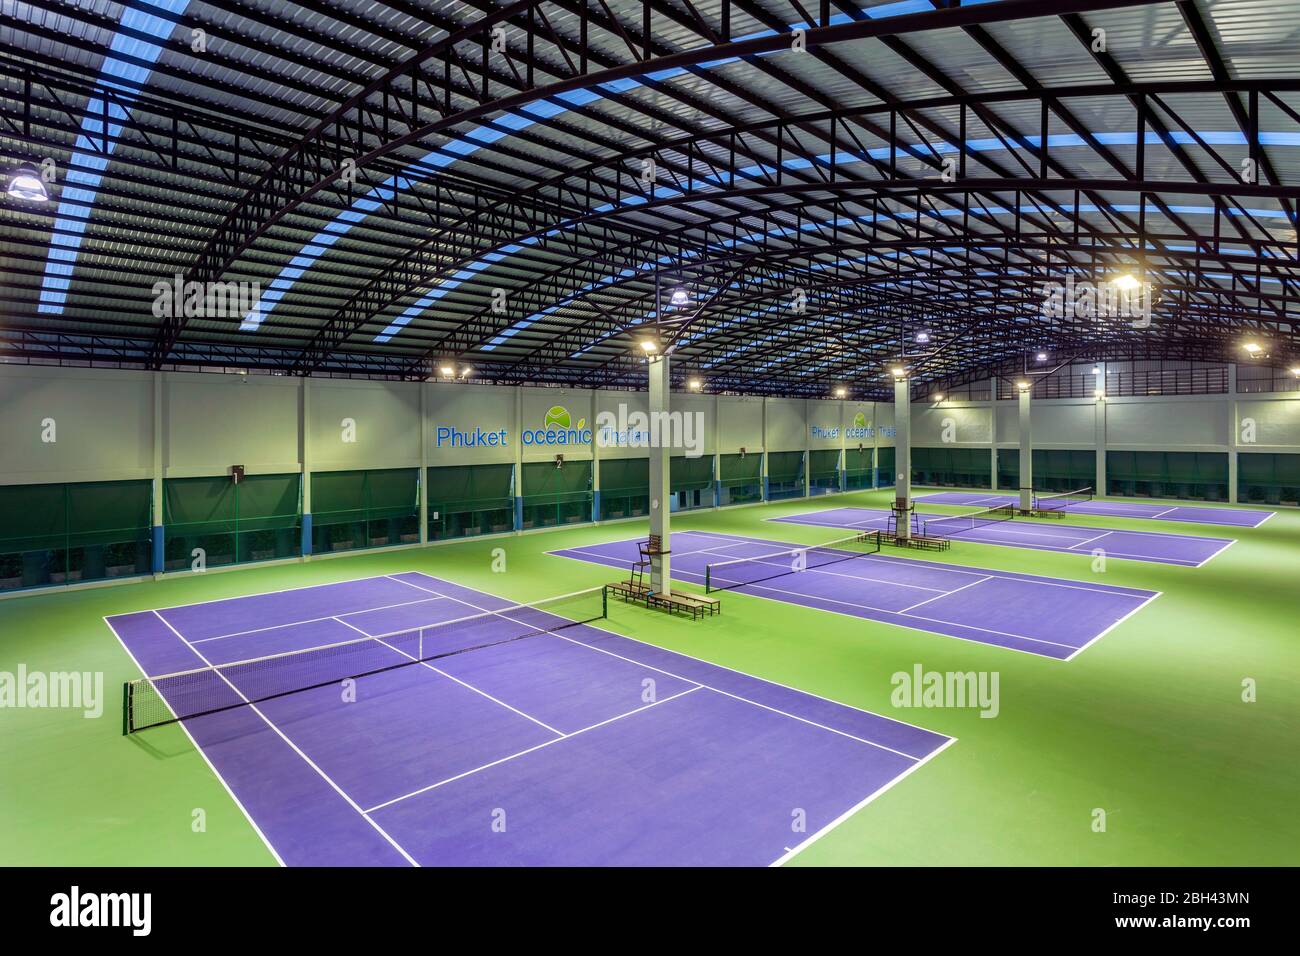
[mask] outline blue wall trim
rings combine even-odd
[[[523,527],[523,497],[515,497],[515,512],[514,529],[519,532]]]
[[[312,554],[312,516],[309,512],[302,515],[302,522],[301,526],[302,532],[301,552],[303,556],[308,556]]]
[[[600,490],[593,490],[592,522],[600,520],[601,494]]]
[[[152,553],[151,560],[153,573],[158,574],[163,573],[165,564],[164,531],[163,526],[155,525],[152,529]]]

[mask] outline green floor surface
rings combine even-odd
[[[1088,556],[959,543],[942,555],[906,553],[913,558],[1160,590],[1162,596],[1068,663],[734,593],[723,594],[724,614],[696,623],[611,601],[609,627],[627,635],[955,736],[960,740],[796,856],[792,864],[1293,865],[1300,861],[1300,576],[1300,512],[1284,510],[1257,530],[1071,515],[1071,524],[1238,538],[1238,542],[1200,570],[1111,559],[1099,574]],[[559,548],[643,536],[647,525],[635,521],[292,564],[175,577],[164,581],[0,600],[0,671],[103,671],[106,700],[99,720],[57,709],[0,709],[0,864],[274,864],[259,837],[180,729],[172,725],[125,738],[120,735],[119,685],[139,674],[101,619],[106,615],[414,569],[522,601],[601,584],[617,576],[610,569],[545,554]],[[674,516],[674,526],[817,544],[843,535],[834,529],[764,522],[764,518],[850,505],[884,507],[890,490]],[[919,663],[927,671],[998,671],[1002,706],[996,719],[981,719],[976,710],[894,708],[890,677]],[[1242,702],[1243,679],[1257,682],[1258,702]],[[493,572],[493,550],[504,549],[506,572]],[[1097,809],[1106,811],[1105,833],[1093,829]],[[195,810],[203,811],[205,827],[196,833]]]

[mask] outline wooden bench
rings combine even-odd
[[[649,609],[665,610],[669,613],[685,613],[697,620],[706,615],[711,616],[720,612],[720,600],[716,598],[682,593],[656,593],[634,581],[618,581],[606,585],[607,589],[627,601],[644,605]]]
[[[655,607],[660,607],[671,612],[681,611],[686,613],[690,613],[693,619],[700,619],[707,614],[711,616],[720,612],[720,600],[716,598],[683,593],[670,593],[668,594],[652,594],[649,599]]]
[[[906,538],[902,538],[892,532],[881,532],[881,538],[882,542],[898,547],[926,550],[942,551],[950,548],[951,543],[947,538],[919,535],[912,535]]]

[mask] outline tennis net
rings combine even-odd
[[[179,672],[127,682],[124,687],[123,732],[127,734],[151,727],[240,707],[413,665],[500,645],[595,621],[606,616],[605,588],[597,587],[539,601],[489,610],[425,626]]]
[[[923,527],[923,535],[929,537],[949,537],[1010,520],[1014,517],[1015,509],[1010,505],[1003,505],[961,515],[930,518],[925,521]]]
[[[716,562],[707,565],[705,571],[706,592],[732,589],[851,560],[880,551],[880,532],[867,531],[820,545],[800,547]]]
[[[1093,497],[1093,487],[1087,487],[1076,490],[1046,495],[1035,493],[1033,500],[1033,511],[1044,511],[1065,510],[1077,504],[1091,501]]]

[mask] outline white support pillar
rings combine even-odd
[[[1237,367],[1234,362],[1227,365],[1228,374],[1229,420],[1231,431],[1228,441],[1228,503],[1238,504],[1238,481],[1240,424],[1237,385]]]
[[[713,460],[713,482],[714,508],[721,507],[721,477],[720,472],[721,454],[720,397],[715,395],[713,401],[713,425],[712,440],[714,449]]]
[[[153,384],[152,487],[152,525],[151,529],[152,551],[151,570],[156,578],[161,578],[165,565],[165,546],[163,520],[164,484],[164,427],[163,400],[165,384],[163,372],[157,371],[152,374]]]
[[[904,376],[895,378],[895,492],[898,508],[907,508],[911,503],[910,422],[910,381]],[[896,533],[899,538],[910,538],[910,518],[904,514],[897,522]]]
[[[811,429],[810,418],[811,400],[804,398],[804,412],[803,416],[804,426],[804,441],[805,447],[803,457],[803,473],[804,497],[810,497],[810,485]]]
[[[419,385],[420,391],[420,426],[421,430],[420,443],[419,504],[419,541],[423,545],[428,543],[428,523],[429,519],[428,498],[429,452],[429,388],[426,382],[421,381]]]
[[[305,560],[309,560],[312,552],[313,526],[311,485],[312,467],[312,460],[310,444],[311,400],[311,380],[309,376],[302,377],[299,431],[301,470],[302,518],[302,538],[300,552]]]
[[[991,454],[991,490],[998,491],[998,418],[997,381],[993,380],[991,384],[992,390],[992,396],[990,402],[990,432]]]
[[[1106,417],[1107,401],[1105,392],[1106,386],[1106,371],[1104,363],[1096,363],[1101,373],[1094,377],[1097,379],[1094,390],[1096,407],[1095,412],[1095,430],[1094,434],[1095,460],[1094,495],[1104,495],[1108,493],[1107,463],[1107,421]]]
[[[1033,508],[1033,480],[1032,457],[1031,401],[1032,387],[1018,388],[1019,415],[1019,509],[1027,511]]]
[[[599,521],[602,509],[601,500],[601,460],[599,451],[602,443],[596,423],[597,419],[597,392],[593,389],[590,394],[589,415],[587,421],[591,423],[592,437],[591,451],[592,455],[592,514],[590,519],[594,522]]]
[[[668,595],[671,591],[670,555],[666,553],[670,547],[670,508],[668,498],[670,491],[670,450],[663,441],[652,443],[649,454],[650,532],[660,537],[662,553],[651,557],[651,592]],[[648,360],[648,402],[651,421],[667,421],[670,403],[669,357],[661,355]]]

